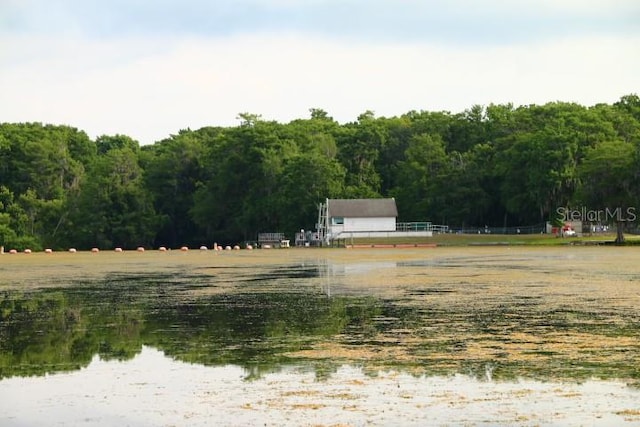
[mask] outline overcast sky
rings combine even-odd
[[[0,0],[0,122],[38,122],[70,125],[86,131],[92,139],[100,135],[126,134],[146,145],[188,128],[238,125],[237,114],[247,112],[282,122],[309,117],[309,108],[322,108],[341,123],[355,121],[359,114],[371,109],[378,116],[397,116],[412,110],[461,112],[475,104],[487,105],[491,103],[538,104],[559,100],[591,105],[601,102],[612,103],[625,94],[640,93],[640,0],[100,0]]]

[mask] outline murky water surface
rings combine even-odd
[[[0,255],[0,425],[130,425],[135,426],[248,425],[640,425],[640,250],[633,248],[500,248],[454,248],[323,250],[305,249],[215,252],[31,254]]]

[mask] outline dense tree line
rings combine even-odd
[[[377,117],[368,110],[351,123],[339,124],[321,109],[310,109],[310,118],[283,123],[262,120],[259,115],[241,113],[239,126],[185,130],[153,144],[143,146],[126,135],[101,136],[94,140],[77,128],[36,123],[0,123],[0,244],[6,247],[30,248],[171,246],[254,241],[258,232],[275,231],[292,235],[297,229],[315,229],[318,203],[327,198],[395,197],[399,208],[399,221],[430,221],[455,227],[528,225],[556,219],[558,206],[588,206],[594,209],[636,207],[640,202],[640,98],[632,93],[614,103],[590,106],[562,102],[516,107],[510,104],[475,106],[461,113],[412,111],[398,117]]]

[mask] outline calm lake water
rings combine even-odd
[[[64,425],[137,426],[258,425],[640,425],[640,250],[633,248],[494,248],[346,249],[293,249],[219,252],[199,251],[0,255],[0,426]]]

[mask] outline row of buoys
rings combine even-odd
[[[47,254],[50,254],[54,251],[50,248],[46,248],[43,252]],[[27,248],[22,252],[25,254],[31,254],[32,250],[28,248]],[[19,252],[15,249],[10,249],[8,253],[11,254],[16,254]],[[75,253],[76,249],[71,247],[68,251],[71,253]],[[4,253],[4,252],[5,251],[1,252]]]
[[[222,246],[215,243],[211,250],[217,251],[228,250],[226,251],[235,250],[239,250],[242,248],[238,245],[230,246],[231,245]],[[169,251],[165,246],[160,246],[157,251],[164,252]],[[179,251],[186,252],[190,250],[188,246],[182,246]],[[94,247],[90,250],[92,253],[96,253],[100,252],[100,248]],[[10,254],[17,254],[19,250],[15,249],[11,249],[7,252]],[[54,252],[51,248],[44,249],[44,253],[50,254]],[[145,247],[137,247],[136,252],[145,252]],[[124,249],[120,247],[117,247],[113,250],[116,252],[124,252]],[[23,253],[28,254],[32,253],[32,249],[26,248],[28,249],[24,249]],[[76,248],[69,248],[68,251],[70,253],[75,253],[77,252]],[[210,249],[204,245],[199,248],[202,251],[206,251]],[[246,245],[246,250],[252,250],[254,246],[250,245]],[[1,253],[5,254],[4,247]]]
[[[224,246],[219,245],[217,243],[210,249],[215,251],[230,250],[239,250],[242,248],[238,245],[231,246],[229,245]],[[208,251],[209,249],[208,247],[203,245],[198,248],[202,251]],[[189,251],[189,248],[186,246],[184,246],[179,249],[182,251]],[[252,245],[248,245],[247,244],[246,249],[250,250],[254,249]],[[161,248],[161,250],[167,250],[162,248]]]

